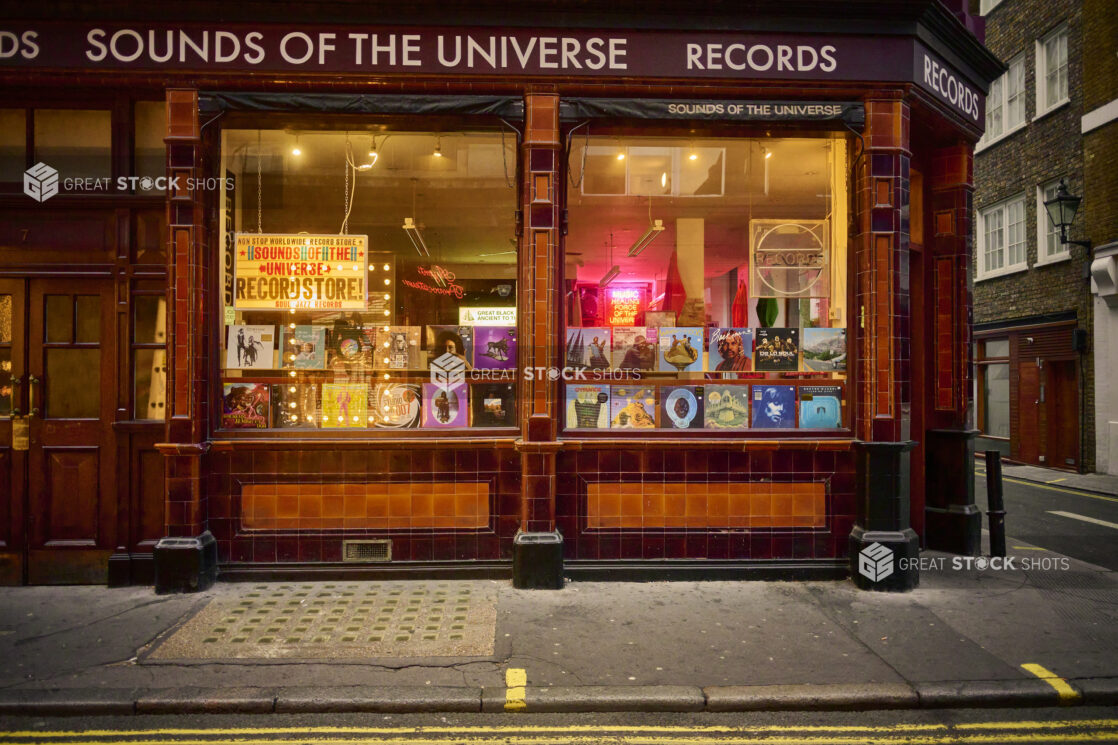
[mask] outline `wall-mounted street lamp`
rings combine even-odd
[[[1085,241],[1071,240],[1067,237],[1067,231],[1073,223],[1082,199],[1081,197],[1070,194],[1063,179],[1061,179],[1055,196],[1050,200],[1043,202],[1052,225],[1060,230],[1061,243],[1081,246],[1090,251],[1092,245],[1089,240]]]

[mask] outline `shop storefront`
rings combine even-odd
[[[984,90],[1000,68],[972,32],[976,19],[938,2],[858,5],[837,18],[673,18],[654,10],[639,22],[571,9],[563,29],[523,8],[505,19],[488,9],[435,26],[382,18],[281,18],[278,23],[198,23],[203,14],[159,21],[27,21],[10,25],[11,55],[0,49],[0,74],[12,92],[0,113],[7,190],[0,270],[0,351],[7,364],[0,458],[9,487],[3,570],[7,582],[151,582],[156,562],[167,586],[209,577],[387,575],[510,576],[523,586],[556,586],[563,577],[843,576],[860,550],[876,542],[907,556],[923,544],[967,552],[976,549],[970,354],[971,151],[981,129]],[[911,588],[917,575],[901,572],[872,585]]]

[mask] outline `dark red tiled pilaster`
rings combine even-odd
[[[856,252],[856,301],[859,327],[857,435],[863,440],[895,442],[909,439],[911,392],[910,352],[909,215],[910,122],[909,105],[901,100],[871,99],[866,102],[865,152],[858,161],[856,178],[857,234],[853,241]]]
[[[168,292],[167,419],[166,442],[160,448],[167,458],[166,527],[169,536],[196,536],[205,529],[205,486],[202,460],[206,451],[205,443],[208,394],[205,318],[206,233],[200,192],[188,186],[203,173],[203,152],[196,90],[169,89],[167,95],[167,172],[172,184],[178,184],[167,193],[168,257]]]
[[[932,225],[928,310],[932,325],[932,343],[927,346],[927,378],[932,388],[927,418],[928,430],[922,435],[926,445],[926,475],[925,542],[928,547],[971,555],[981,552],[981,515],[974,499],[974,439],[971,379],[971,336],[972,302],[970,273],[972,251],[973,153],[970,145],[962,143],[932,152]]]
[[[546,372],[558,366],[557,345],[553,342],[562,332],[556,297],[560,224],[559,201],[559,180],[560,144],[557,94],[531,93],[525,96],[525,133],[522,151],[523,184],[522,193],[523,234],[521,240],[521,348],[527,366],[535,373],[524,384],[524,405],[522,409],[522,494],[521,529],[527,532],[547,532],[555,529],[555,462],[554,449],[559,415],[557,402],[558,384]]]

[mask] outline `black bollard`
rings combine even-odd
[[[1005,517],[1000,452],[988,449],[985,453],[986,477],[988,500],[988,511],[990,542],[990,556],[1006,557],[1005,528]]]

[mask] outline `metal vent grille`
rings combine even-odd
[[[343,542],[343,562],[391,562],[391,540],[350,540]]]

